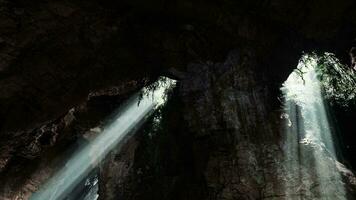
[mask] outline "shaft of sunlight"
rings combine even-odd
[[[140,100],[139,95],[135,95],[126,102],[123,107],[119,109],[113,121],[105,127],[103,131],[93,140],[88,144],[73,154],[62,168],[52,177],[35,193],[31,196],[30,200],[57,200],[64,199],[80,181],[98,165],[112,149],[116,147],[123,138],[134,129],[136,129],[144,119],[148,117],[154,110],[158,106],[166,102],[165,90],[170,89],[175,83],[172,79],[165,78],[158,81],[158,86],[152,91],[152,95],[144,95]]]
[[[287,173],[287,181],[285,189],[288,199],[295,199],[307,197],[318,199],[346,199],[345,190],[343,185],[342,178],[337,168],[336,151],[326,105],[324,102],[322,88],[316,72],[317,62],[315,59],[306,59],[308,62],[300,62],[297,68],[288,78],[281,89],[285,98],[284,107],[284,113],[281,117],[286,118],[285,135],[285,165]]]

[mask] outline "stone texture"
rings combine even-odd
[[[283,130],[284,121],[277,118],[282,113],[271,104],[278,99],[270,95],[269,88],[262,79],[256,79],[256,73],[252,70],[256,64],[248,50],[232,53],[224,63],[189,65],[192,69],[189,77],[182,81],[182,98],[185,103],[185,119],[197,142],[195,148],[205,148],[196,152],[204,152],[195,156],[208,156],[204,173],[209,192],[214,194],[211,199],[305,199],[355,199],[355,176],[340,163],[335,160],[329,155],[327,150],[309,143],[301,143],[299,147],[305,158],[298,162],[296,157],[288,158],[288,152],[285,148],[287,142]],[[203,145],[197,141],[204,136]],[[329,173],[320,173],[325,170]],[[316,162],[321,165],[312,164]],[[318,161],[311,161],[318,158]],[[222,73],[218,71],[224,69]]]
[[[120,176],[112,175],[108,178],[102,178],[103,189],[100,194],[102,199],[186,199],[233,200],[264,199],[355,199],[356,186],[354,173],[332,157],[327,150],[308,142],[300,143],[299,148],[303,155],[303,161],[298,161],[299,157],[289,155],[285,127],[286,122],[283,117],[277,97],[271,95],[270,88],[263,77],[257,76],[254,70],[257,63],[254,55],[250,48],[230,52],[225,62],[219,63],[212,62],[191,64],[188,69],[177,90],[176,96],[172,96],[173,105],[168,104],[168,111],[163,111],[164,115],[161,119],[160,126],[162,130],[158,133],[151,129],[141,131],[136,137],[129,140],[126,145],[131,150],[123,150],[114,153],[101,168],[104,177],[114,174],[125,173]],[[180,165],[181,160],[186,164]],[[175,128],[178,123],[180,128]],[[186,143],[179,144],[182,140]]]
[[[86,104],[79,105],[69,110],[65,115],[34,130],[29,132],[23,131],[16,132],[16,138],[0,141],[0,199],[12,200],[23,199],[27,199],[50,177],[61,167],[63,162],[74,150],[100,132],[100,128],[109,115],[127,98],[133,93],[145,84],[142,82],[133,80],[115,88],[108,88],[101,91],[97,91],[89,94]]]
[[[120,2],[91,0],[87,1],[76,0],[70,1],[42,0],[29,1],[21,0],[0,0],[0,170],[4,197],[12,199],[22,190],[20,185],[25,184],[24,190],[33,191],[42,179],[49,174],[44,166],[43,177],[29,179],[31,170],[22,175],[16,172],[26,170],[19,165],[34,162],[28,159],[46,159],[57,154],[43,155],[44,146],[53,146],[60,152],[68,146],[60,146],[59,140],[84,132],[95,126],[88,126],[99,122],[78,123],[77,130],[62,131],[73,119],[71,112],[85,109],[87,101],[101,94],[122,95],[121,91],[136,90],[159,76],[178,71],[182,80],[181,97],[186,106],[185,122],[188,126],[180,133],[176,132],[168,139],[162,139],[157,148],[168,147],[163,144],[168,141],[178,150],[164,154],[154,154],[162,157],[157,165],[167,170],[154,175],[165,178],[144,183],[152,184],[151,190],[138,187],[134,190],[143,192],[133,198],[144,198],[145,191],[153,195],[146,197],[188,199],[243,199],[276,198],[281,195],[280,186],[276,186],[276,176],[281,174],[278,167],[281,159],[279,125],[270,122],[277,122],[280,114],[276,110],[278,103],[274,98],[278,96],[279,87],[296,65],[302,51],[332,51],[345,63],[349,62],[348,52],[355,37],[356,6],[353,0],[302,0],[243,1],[226,0],[221,2],[181,0],[165,2],[160,1],[126,0]],[[238,49],[237,56],[231,56],[225,61],[227,54],[233,49]],[[178,157],[180,162],[175,167],[169,156]],[[157,187],[164,185],[164,195],[158,196]],[[124,154],[127,160],[122,162],[131,163],[132,156]],[[138,186],[134,180],[131,186]],[[184,194],[178,195],[184,189]]]
[[[230,50],[247,44],[251,45],[261,61],[260,72],[272,77],[270,81],[278,84],[283,81],[299,58],[302,51],[317,50],[330,50],[344,58],[355,33],[354,1],[344,0],[338,2],[317,0],[300,2],[296,1],[233,1],[216,2],[182,1],[163,2],[127,1],[118,2],[106,1],[59,1],[51,0],[27,2],[2,0],[0,6],[1,11],[0,20],[0,63],[0,77],[1,133],[5,132],[24,129],[31,130],[66,113],[71,108],[83,102],[90,91],[119,85],[123,81],[128,81],[135,78],[145,78],[158,73],[164,73],[165,69],[172,68],[185,69],[189,62],[198,60],[203,61],[209,60],[222,61]],[[22,119],[14,123],[18,117]]]

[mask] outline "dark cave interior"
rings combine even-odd
[[[194,0],[151,1],[135,0],[61,0],[0,0],[0,200],[97,200],[148,200],[152,199],[173,200],[325,199],[356,200],[356,133],[354,127],[356,116],[356,2],[352,0],[234,0],[210,1]],[[301,90],[297,95],[310,95],[300,104],[288,101],[282,89],[293,73],[301,75],[294,85]],[[306,54],[315,59],[315,72],[301,70],[298,66],[312,61],[304,59]],[[95,149],[84,158],[74,156],[90,148]],[[167,89],[167,77],[176,80],[175,85]],[[66,179],[59,176],[67,171],[72,170]]]

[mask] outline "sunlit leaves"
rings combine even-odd
[[[329,53],[324,54],[320,56],[313,55],[317,58],[317,66],[316,70],[324,91],[325,93],[325,97],[335,103],[339,104],[343,106],[347,106],[351,104],[355,104],[356,90],[356,75],[353,69],[348,67],[341,64],[337,58],[333,54]]]
[[[320,83],[318,83],[322,89],[323,97],[333,103],[343,106],[356,105],[356,73],[353,69],[341,64],[334,54],[326,53],[319,55],[315,53],[305,54],[300,60],[299,64],[297,68],[291,76],[295,76],[296,80],[305,84],[305,77],[311,70],[315,71],[315,72]]]

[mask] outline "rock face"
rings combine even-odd
[[[0,161],[2,165],[0,167],[0,199],[28,199],[34,191],[58,170],[69,155],[82,144],[87,142],[94,135],[100,132],[100,128],[109,115],[127,98],[147,83],[132,80],[118,87],[110,88],[90,93],[86,102],[69,110],[68,113],[61,117],[32,131],[26,132],[27,131],[18,132],[17,140],[6,140],[0,142]]]
[[[263,79],[258,79],[253,69],[257,63],[252,59],[253,55],[243,51],[232,53],[224,63],[191,65],[192,70],[191,77],[182,81],[182,97],[185,102],[185,118],[189,128],[199,142],[195,145],[199,152],[206,152],[196,157],[206,156],[205,170],[204,174],[208,188],[213,195],[215,199],[345,199],[355,199],[356,188],[354,175],[348,171],[339,163],[330,157],[326,151],[310,144],[300,144],[301,151],[308,157],[300,163],[293,161],[295,158],[288,159],[288,153],[285,148],[287,142],[282,128],[284,123],[277,117],[282,113],[273,106],[273,102],[278,100],[271,95],[270,90]],[[314,157],[319,160],[329,173],[318,176],[317,167],[309,161]],[[345,179],[336,179],[340,172]],[[301,173],[308,174],[301,178]],[[345,185],[345,192],[340,190]],[[313,156],[313,148],[317,153]],[[343,182],[341,188],[339,181]],[[204,138],[201,143],[200,138]]]
[[[0,63],[0,105],[1,133],[19,130],[31,130],[59,117],[75,106],[83,102],[90,91],[111,87],[136,78],[146,78],[170,68],[185,69],[189,62],[198,60],[203,61],[209,60],[222,61],[230,50],[247,44],[253,47],[261,62],[260,71],[272,77],[272,82],[279,82],[283,81],[299,58],[302,51],[317,50],[328,50],[334,52],[344,58],[354,38],[355,16],[355,4],[352,0],[332,1],[282,1],[227,1],[221,2],[177,1],[163,3],[159,1],[148,2],[139,0],[118,2],[108,1],[68,1],[60,2],[55,0],[35,1],[30,3],[20,0],[16,1],[2,0],[0,4]]]
[[[206,190],[201,172],[196,166],[196,162],[193,157],[192,140],[189,130],[185,129],[183,117],[181,109],[176,109],[182,106],[182,103],[177,96],[177,89],[171,97],[168,104],[164,107],[152,118],[147,123],[142,129],[137,132],[135,136],[127,141],[120,151],[113,152],[100,167],[101,189],[98,199],[199,199],[203,199],[206,195]]]
[[[281,155],[280,147],[278,142],[280,137],[277,125],[270,122],[278,122],[277,116],[272,110],[268,87],[254,73],[255,64],[252,60],[253,56],[249,51],[244,52],[235,52],[223,63],[199,64],[191,66],[192,70],[191,77],[182,81],[182,94],[186,108],[186,119],[188,126],[196,135],[198,152],[206,152],[205,175],[208,188],[216,199],[261,199],[273,194],[272,186],[277,183],[276,179],[280,168],[278,159]],[[204,155],[195,155],[199,157]]]
[[[281,152],[283,137],[280,133],[279,115],[277,98],[280,85],[287,77],[299,59],[302,51],[333,51],[344,63],[348,62],[348,53],[356,34],[356,3],[351,0],[334,1],[330,0],[290,0],[254,1],[248,0],[202,1],[180,0],[165,2],[160,1],[126,0],[118,2],[107,0],[70,1],[42,0],[29,1],[21,0],[0,0],[0,174],[3,191],[0,197],[15,199],[21,191],[27,195],[37,187],[43,179],[50,174],[51,169],[41,175],[16,173],[24,170],[20,165],[43,166],[38,169],[46,169],[45,160],[58,154],[42,154],[47,146],[57,148],[56,153],[68,148],[59,141],[86,131],[96,125],[100,119],[87,124],[78,122],[76,114],[89,102],[88,97],[112,94],[122,98],[127,91],[137,90],[160,75],[172,75],[182,79],[179,96],[185,109],[184,114],[177,112],[171,120],[177,120],[181,126],[175,128],[170,121],[172,135],[158,139],[147,145],[143,136],[131,140],[120,158],[110,158],[101,168],[121,171],[121,176],[111,177],[103,171],[102,198],[124,197],[130,199],[236,199],[283,198],[282,181],[284,173],[279,167],[283,157]],[[146,161],[150,158],[154,161],[147,168],[139,159]],[[227,55],[233,48],[238,50],[225,61]],[[145,155],[145,151],[152,150],[153,154]],[[166,187],[161,195],[159,186]],[[132,191],[128,191],[121,188],[129,186]],[[151,186],[145,189],[142,185]]]
[[[279,100],[275,97],[271,96],[270,89],[263,79],[258,79],[254,71],[256,63],[250,50],[245,50],[232,52],[224,63],[208,63],[192,64],[188,66],[188,75],[181,81],[178,95],[173,98],[182,99],[180,105],[184,107],[183,112],[163,112],[167,115],[162,118],[161,125],[163,129],[158,135],[156,131],[144,132],[129,141],[125,150],[113,154],[102,167],[103,181],[102,199],[209,199],[213,200],[252,199],[356,199],[356,178],[353,173],[331,156],[327,150],[311,143],[301,142],[298,150],[304,155],[302,160],[297,156],[290,156],[284,120],[280,118],[282,112],[274,102]],[[184,147],[171,140],[175,137],[184,138],[185,143]],[[170,126],[177,123],[182,127],[178,129]],[[168,120],[174,116],[174,120]],[[154,134],[153,138],[148,136]],[[182,160],[185,164],[181,165]]]

